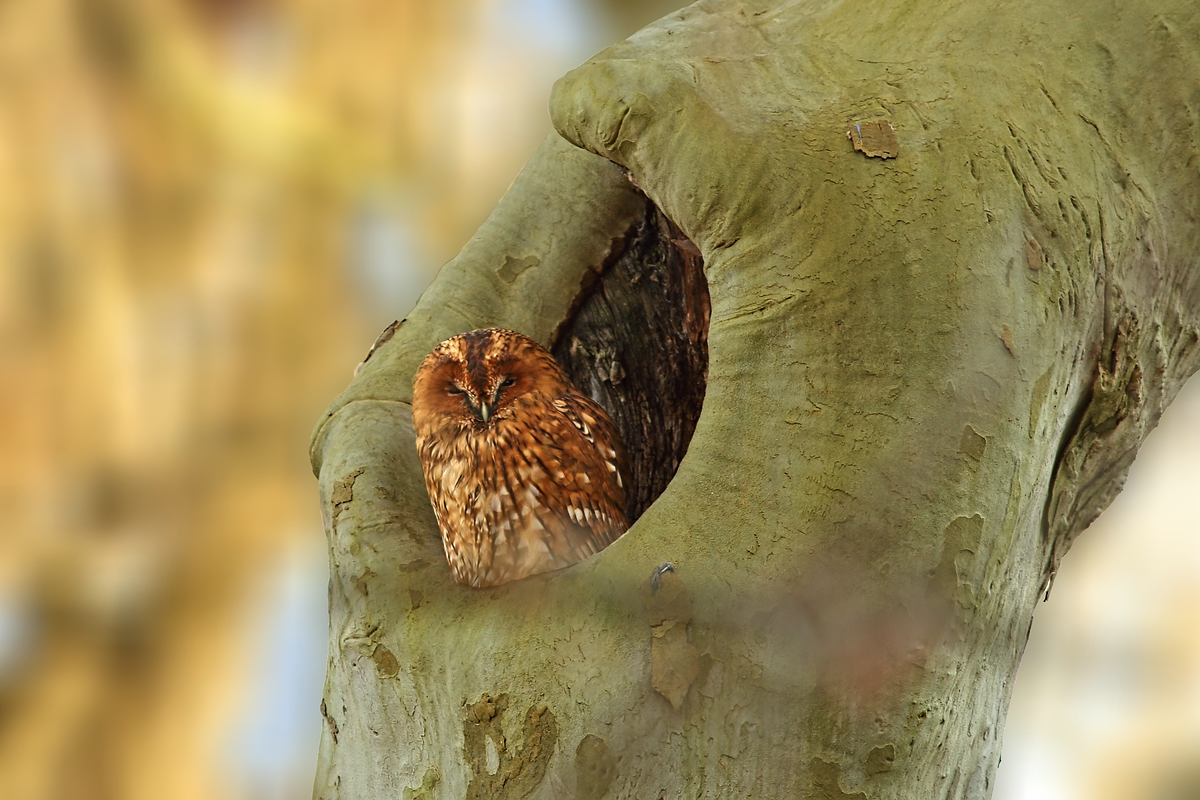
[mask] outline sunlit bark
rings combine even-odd
[[[1054,2],[758,3],[713,0],[668,17],[561,79],[550,102],[556,128],[494,213],[320,421],[313,441],[332,562],[330,652],[316,797],[988,797],[998,762],[1005,709],[1035,607],[1071,541],[1113,497],[1139,444],[1200,359],[1199,16],[1191,2],[1148,4]],[[600,270],[646,208],[635,184],[700,248],[712,298],[707,389],[695,435],[672,483],[622,540],[576,568],[482,592],[451,582],[416,463],[408,407],[415,365],[444,336],[487,324],[514,327],[548,344],[568,316],[588,272]],[[655,591],[649,579],[664,561],[675,565]],[[897,140],[856,141],[891,126]]]

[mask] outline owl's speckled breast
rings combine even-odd
[[[464,335],[470,341],[459,345],[452,339],[440,346],[424,361],[414,384],[413,413],[419,457],[454,579],[471,586],[491,586],[570,565],[603,549],[626,529],[623,452],[613,424],[601,408],[572,387],[547,352],[531,340],[514,333],[482,331]]]

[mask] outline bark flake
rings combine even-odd
[[[655,573],[658,580],[657,586],[649,586],[643,595],[651,631],[651,668],[653,688],[670,702],[674,709],[680,709],[688,691],[699,675],[700,669],[699,651],[688,642],[688,631],[692,610],[690,595],[674,569]]]
[[[476,703],[468,705],[463,727],[464,737],[464,759],[472,774],[466,793],[466,800],[520,800],[531,795],[544,779],[548,763],[554,753],[558,732],[555,716],[546,706],[530,706],[523,723],[521,744],[509,748],[502,726],[503,715],[509,706],[509,696],[503,693],[493,697],[485,693]]]

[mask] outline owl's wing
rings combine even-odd
[[[544,415],[538,427],[542,446],[540,454],[541,467],[533,481],[540,499],[528,534],[534,541],[528,542],[531,548],[542,546],[548,549],[555,562],[563,566],[579,561],[603,549],[626,530],[625,497],[628,475],[623,447],[613,424],[603,409],[583,395],[572,393],[555,398],[552,403],[553,412]]]
[[[628,490],[629,469],[627,456],[619,434],[607,412],[590,398],[577,392],[554,399],[554,407],[566,417],[589,445],[603,466],[603,475],[609,479],[602,482],[607,492],[606,499],[622,510],[621,516],[624,521],[625,502]]]

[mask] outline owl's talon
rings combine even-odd
[[[657,567],[654,571],[650,580],[650,585],[653,592],[655,592],[660,588],[661,578],[662,574],[669,571],[673,572],[674,568],[673,564],[669,562],[665,562]]]

